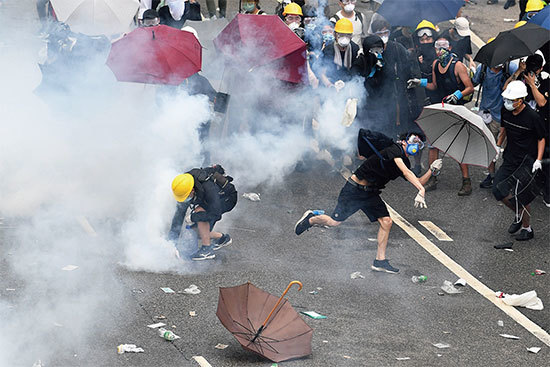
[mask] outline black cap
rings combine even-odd
[[[379,36],[375,35],[369,35],[364,39],[362,43],[363,47],[363,50],[367,51],[374,47],[379,47],[383,48],[384,44],[382,40]]]
[[[143,19],[152,19],[159,18],[159,15],[157,11],[153,9],[147,9],[143,14]]]

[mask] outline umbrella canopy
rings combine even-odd
[[[287,27],[277,15],[264,15],[238,14],[220,33],[214,40],[214,44],[218,50],[229,58],[233,64],[246,70],[260,67],[265,67],[278,79],[294,83],[300,83],[307,74],[306,63],[306,44]]]
[[[311,343],[313,331],[291,306],[287,299],[282,299],[284,295],[293,284],[299,284],[301,290],[301,283],[292,281],[279,299],[248,282],[238,286],[220,289],[218,306],[216,314],[221,322],[234,336],[244,349],[254,352],[275,362],[279,362],[290,359],[302,357],[311,354]]]
[[[546,6],[530,19],[528,21],[529,23],[533,23],[539,25],[544,28],[548,30],[550,30],[550,6]]]
[[[425,134],[428,141],[432,146],[444,152],[460,163],[488,167],[497,154],[497,148],[496,143],[492,134],[479,115],[472,112],[467,108],[461,105],[439,104],[433,104],[424,108],[421,114],[416,121]]]
[[[493,67],[511,60],[522,57],[531,55],[542,46],[546,43],[550,41],[550,31],[536,24],[528,23],[520,27],[499,33],[497,37],[491,42],[482,47],[476,55],[474,60],[489,66]]]
[[[385,0],[376,13],[381,15],[393,26],[402,26],[415,27],[423,20],[427,20],[435,24],[447,20],[455,18],[459,10],[464,4],[464,0]]]
[[[202,48],[196,37],[191,33],[162,25],[138,28],[112,44],[111,51],[107,60],[107,64],[111,69],[119,81],[157,84],[166,84],[177,85],[190,76],[201,70],[202,54]]]
[[[73,31],[91,35],[96,35],[103,34],[107,35],[121,33],[128,31],[139,8],[140,4],[138,0],[51,0],[52,6],[59,21],[69,24]]]

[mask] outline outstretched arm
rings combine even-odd
[[[408,181],[419,190],[419,194],[420,192],[424,197],[425,190],[421,182],[411,170],[407,168],[407,167],[401,158],[397,157],[399,158],[394,158],[394,160],[397,166],[401,171],[406,180]]]

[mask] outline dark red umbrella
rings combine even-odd
[[[302,357],[311,354],[311,343],[313,331],[303,320],[292,307],[287,299],[282,299],[293,284],[299,285],[299,291],[303,285],[297,281],[292,281],[280,297],[278,298],[256,287],[249,282],[238,286],[226,288],[220,288],[218,307],[216,314],[221,322],[234,336],[244,349],[257,353],[275,362],[279,362],[290,359]]]
[[[156,26],[138,28],[112,44],[107,63],[119,81],[158,84],[166,84],[177,85],[190,76],[201,70],[202,54],[202,47],[196,37],[192,33],[161,25]]]
[[[247,71],[261,67],[265,68],[277,78],[286,81],[300,84],[306,75],[306,45],[277,15],[264,15],[238,14],[221,32],[213,41],[216,48],[231,59],[233,63]]]

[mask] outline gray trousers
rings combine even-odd
[[[216,7],[215,0],[206,0],[206,1],[209,17],[216,15]],[[218,4],[220,11],[220,17],[225,17],[226,15],[227,0],[218,0]]]

